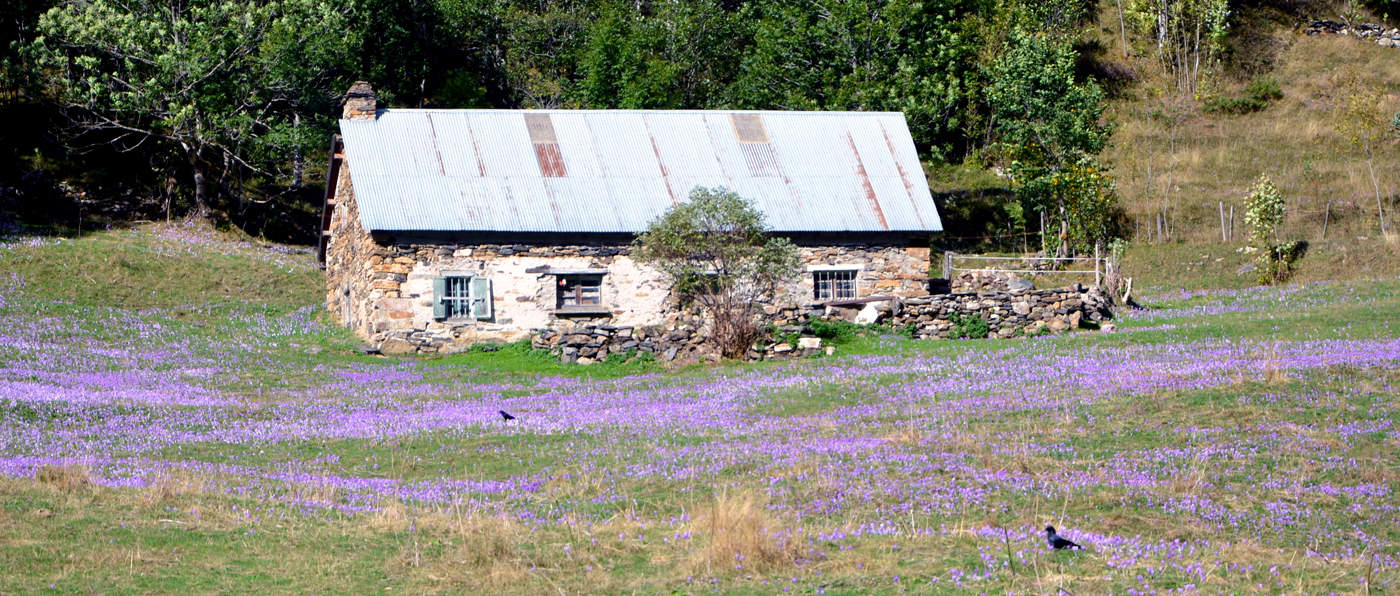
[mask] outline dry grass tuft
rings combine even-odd
[[[164,471],[153,481],[148,485],[143,496],[143,502],[148,506],[160,503],[179,496],[205,492],[206,486],[205,480],[189,472],[177,469]]]
[[[521,552],[518,547],[524,540],[528,540],[529,533],[516,519],[502,515],[475,515],[458,520],[455,528],[457,537],[462,541],[460,562],[473,569],[488,571],[492,577],[507,575],[514,577],[523,572]]]
[[[89,470],[85,465],[67,466],[43,465],[35,471],[35,478],[38,482],[64,492],[71,493],[87,490],[93,485]]]
[[[479,514],[455,518],[430,512],[425,517],[413,520],[413,530],[406,539],[400,558],[402,566],[419,569],[430,581],[497,593],[520,591],[534,585],[530,569],[544,565],[530,558],[522,546],[533,538],[531,532],[516,519],[503,515]],[[447,547],[429,557],[426,546],[432,541],[441,541]]]
[[[770,571],[794,565],[802,552],[803,535],[799,532],[786,529],[772,516],[753,493],[747,492],[736,496],[720,493],[712,502],[698,510],[690,525],[690,529],[695,535],[709,539],[705,547],[695,549],[691,562],[694,568],[713,575],[735,572]]]
[[[373,515],[369,517],[366,527],[371,530],[385,532],[398,532],[407,530],[413,523],[411,515],[402,502],[395,500],[387,500],[381,503]]]

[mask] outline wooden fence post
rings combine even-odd
[[[1095,287],[1101,287],[1102,281],[1102,276],[1100,270],[1100,253],[1099,244],[1096,242],[1094,246]]]
[[[1228,236],[1227,232],[1225,211],[1223,201],[1218,202],[1220,224],[1222,236],[1222,242],[1228,242]]]
[[[1328,226],[1330,222],[1330,198],[1326,203],[1324,218],[1324,224],[1322,228],[1321,237],[1322,240],[1325,240],[1327,235]]]

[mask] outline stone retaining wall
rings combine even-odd
[[[1058,333],[1111,320],[1112,314],[1106,297],[1097,289],[1076,285],[1062,289],[932,295],[905,299],[894,297],[844,305],[811,305],[772,310],[769,319],[782,333],[800,335],[796,344],[781,343],[758,346],[748,354],[750,359],[797,357],[832,351],[813,335],[809,324],[813,319],[844,320],[862,323],[881,323],[898,329],[912,326],[915,339],[950,339],[958,333],[953,318],[979,317],[988,324],[990,337],[1003,338],[1044,333]],[[682,362],[718,358],[701,333],[702,320],[691,314],[674,327],[616,326],[592,323],[580,324],[567,329],[545,329],[532,338],[532,347],[553,351],[563,362],[593,363],[614,354],[649,353],[662,362]]]
[[[954,317],[980,317],[989,324],[989,337],[1009,337],[1046,331],[1059,332],[1081,327],[1087,322],[1097,324],[1112,319],[1112,314],[1108,299],[1100,290],[1076,284],[1062,289],[940,294],[904,299],[893,299],[846,306],[828,306],[819,311],[785,310],[774,322],[783,327],[805,326],[811,318],[838,318],[860,323],[879,323],[898,328],[914,325],[914,337],[920,339],[949,338],[957,332]]]
[[[1329,34],[1345,35],[1372,42],[1385,47],[1400,48],[1400,29],[1390,28],[1375,24],[1363,24],[1349,25],[1342,22],[1327,20],[1319,20],[1311,23],[1303,30],[1307,35]]]
[[[1087,288],[1077,284],[1066,289],[940,295],[906,301],[904,311],[893,317],[893,326],[916,325],[915,338],[948,338],[956,331],[950,315],[956,314],[962,317],[979,316],[989,324],[991,337],[1011,337],[1021,334],[1035,334],[1045,331],[1060,332],[1081,327],[1087,322],[1098,324],[1113,318],[1108,300],[1098,288]]]

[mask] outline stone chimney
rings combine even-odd
[[[342,118],[346,120],[374,120],[377,115],[376,108],[377,98],[369,83],[364,81],[357,81],[347,90],[344,100]]]

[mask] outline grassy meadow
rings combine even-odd
[[[891,336],[861,336],[830,358],[669,370],[647,362],[564,367],[518,346],[438,358],[381,358],[360,354],[355,339],[326,320],[320,304],[321,277],[311,252],[227,237],[197,226],[173,224],[94,233],[79,238],[13,237],[0,246],[0,593],[816,593],[1390,593],[1400,590],[1400,391],[1400,280],[1393,269],[1358,280],[1259,288],[1215,283],[1234,274],[1230,264],[1210,255],[1196,272],[1146,273],[1151,261],[1135,258],[1148,310],[1121,313],[1115,331],[1005,340],[913,341]],[[1050,551],[1043,540],[1046,523],[1087,547],[1085,551]],[[520,418],[505,425],[499,408]]]

